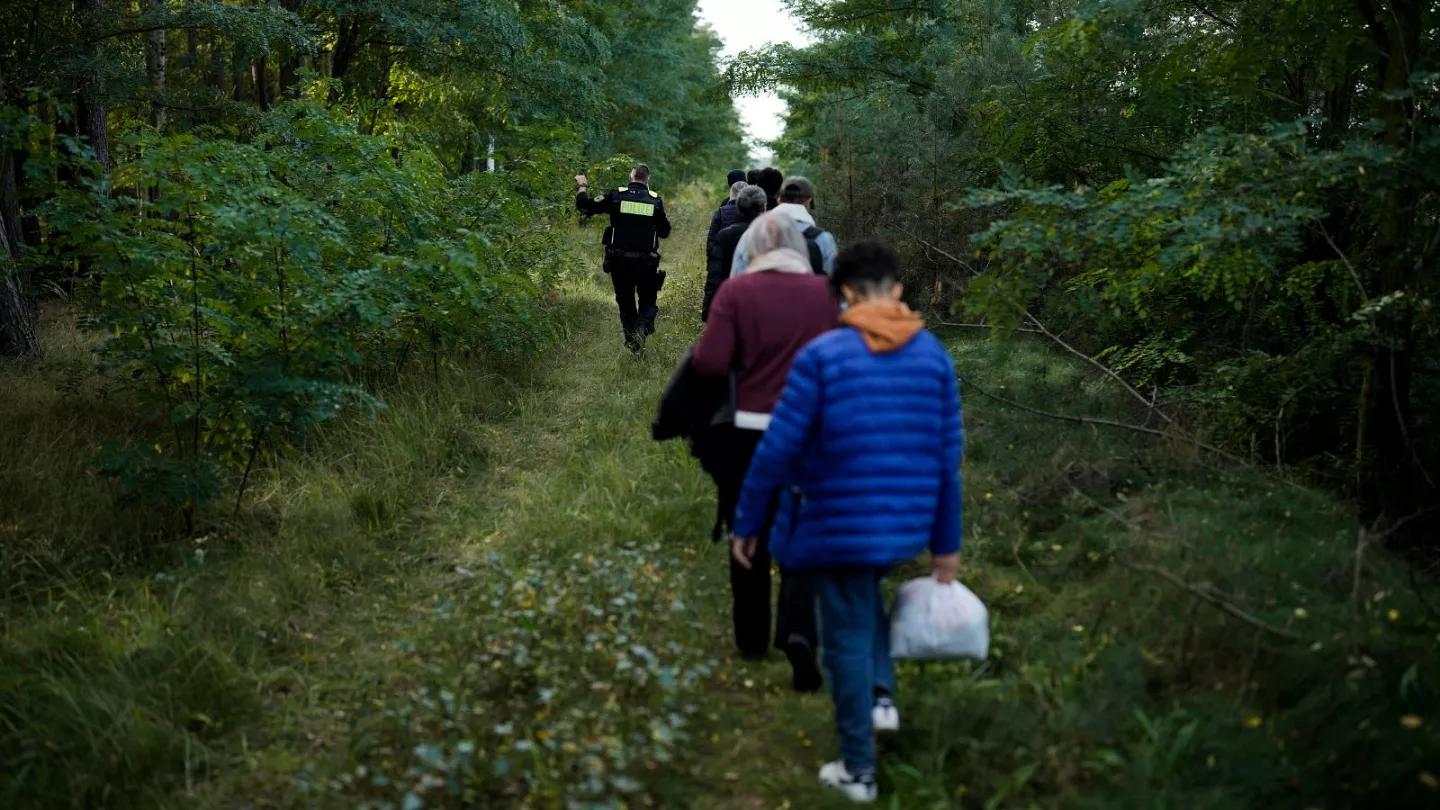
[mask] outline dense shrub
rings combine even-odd
[[[561,248],[544,228],[559,205],[518,197],[504,177],[479,172],[451,180],[428,148],[395,138],[360,133],[352,120],[313,100],[283,103],[265,116],[259,134],[250,142],[187,133],[163,136],[142,128],[122,139],[123,154],[108,182],[64,194],[54,208],[59,250],[82,256],[96,282],[82,294],[91,319],[108,336],[100,352],[111,374],[132,388],[150,420],[165,429],[162,439],[142,446],[110,447],[99,464],[137,494],[173,502],[192,515],[196,506],[241,487],[258,451],[267,441],[291,441],[310,427],[346,412],[380,407],[375,385],[398,374],[414,358],[462,352],[504,353],[532,348],[544,333],[544,295],[561,273]]]

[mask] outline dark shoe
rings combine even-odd
[[[802,640],[791,640],[785,647],[785,652],[792,668],[792,688],[797,692],[806,693],[819,691],[823,684],[823,678],[818,666],[814,650]]]
[[[625,347],[633,353],[638,354],[643,351],[645,344],[645,333],[641,327],[626,333],[624,343]]]

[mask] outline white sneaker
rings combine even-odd
[[[878,787],[873,775],[863,776],[858,778],[850,774],[843,761],[836,761],[824,764],[818,773],[821,784],[836,789],[852,801],[859,803],[874,803],[878,797]]]
[[[900,725],[900,720],[897,708],[890,697],[878,698],[872,711],[872,724],[876,733],[891,733],[898,732]]]

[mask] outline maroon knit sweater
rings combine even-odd
[[[692,364],[701,374],[722,375],[737,370],[737,409],[767,414],[773,410],[784,388],[793,358],[809,341],[836,326],[841,309],[824,276],[770,270],[747,273],[723,282],[715,298],[701,340],[693,351]]]

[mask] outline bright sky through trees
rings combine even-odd
[[[756,48],[766,44],[783,42],[801,46],[808,44],[809,38],[800,30],[798,22],[778,0],[699,0],[698,13],[701,21],[712,26],[725,43],[722,57],[727,60],[742,51]],[[738,96],[736,102],[747,137],[753,141],[766,141],[778,138],[783,130],[785,103],[772,92],[756,96]]]

